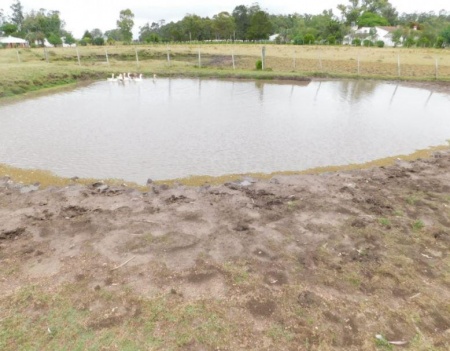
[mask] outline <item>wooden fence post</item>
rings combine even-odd
[[[360,73],[360,57],[358,54],[357,63],[357,74],[359,77]]]
[[[437,57],[435,60],[435,77],[436,81],[438,79],[439,63]]]
[[[135,45],[135,51],[136,61],[136,65],[139,70],[140,63],[139,65],[139,60],[137,48]]]
[[[44,48],[44,59],[45,59],[48,64],[49,62],[49,60],[47,51],[45,47]]]
[[[78,47],[77,46],[76,50],[78,62],[78,65],[81,66],[80,54],[79,53]]]
[[[266,52],[266,48],[264,45],[262,48],[262,54],[261,52],[262,58],[262,70],[266,69],[265,68],[265,62]]]

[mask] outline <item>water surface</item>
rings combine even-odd
[[[47,169],[59,175],[70,177],[119,178],[144,184],[147,178],[162,179],[185,177],[191,175],[219,175],[237,173],[300,170],[321,166],[359,163],[394,155],[411,153],[417,150],[443,144],[450,138],[450,95],[398,84],[368,81],[338,81],[302,83],[285,82],[281,84],[270,82],[202,80],[196,79],[149,79],[141,82],[122,84],[111,82],[98,82],[86,87],[0,107],[0,162],[17,167]]]

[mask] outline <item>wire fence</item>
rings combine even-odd
[[[150,68],[156,63],[168,66],[188,66],[206,69],[255,70],[257,61],[261,61],[262,69],[283,73],[287,72],[331,75],[370,76],[379,76],[389,78],[450,79],[450,49],[369,48],[345,46],[312,46],[240,44],[156,44],[152,45],[54,48],[34,48],[4,49],[0,50],[0,64],[16,64],[25,65],[34,63],[69,64],[84,66],[102,65],[113,68],[127,66],[134,70]]]

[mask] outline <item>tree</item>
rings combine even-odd
[[[108,44],[109,43],[113,43],[117,41],[121,41],[123,40],[121,31],[119,30],[121,29],[111,29],[113,30],[109,30],[105,31],[104,35],[107,39]]]
[[[153,24],[146,23],[144,26],[140,27],[139,36],[139,40],[143,42],[149,43],[154,42],[159,42],[160,40],[159,34],[160,28],[160,27],[159,23],[153,22],[151,23]]]
[[[257,40],[268,39],[270,34],[272,33],[272,25],[270,21],[268,13],[263,11],[259,11],[251,16],[250,24],[247,35],[248,39],[253,40]]]
[[[129,9],[127,9],[120,11],[119,21],[118,19],[117,23],[117,26],[119,29],[121,33],[122,37],[125,42],[131,42],[133,36],[132,31],[132,29],[134,25],[134,16],[133,12]]]
[[[45,38],[49,38],[52,33],[60,39],[64,34],[64,22],[60,19],[58,11],[47,11],[44,9],[40,9],[38,12],[32,11],[28,14],[25,17],[22,24],[22,32],[26,34],[26,36],[30,43],[38,41],[42,46]]]
[[[234,33],[235,27],[236,29],[234,19],[228,12],[222,12],[213,16],[212,30],[214,30],[217,39],[227,39],[232,37]]]
[[[83,33],[82,39],[87,39],[92,40],[93,38],[92,33],[87,30],[85,30],[84,35]]]
[[[371,12],[364,12],[359,18],[357,22],[359,27],[368,27],[383,26],[387,26],[390,24],[389,23],[386,19],[379,15],[375,13]]]
[[[440,35],[443,39],[445,44],[450,44],[450,25],[448,25],[440,34]],[[442,45],[441,46],[442,48]]]
[[[236,37],[234,39],[244,40],[247,39],[247,32],[250,25],[250,20],[249,9],[244,5],[238,5],[240,6],[236,6],[232,13],[232,15],[235,21],[236,29],[234,37]]]
[[[16,24],[4,22],[3,25],[0,26],[0,31],[1,31],[7,36],[11,35],[16,32],[17,32],[18,28],[18,27]]]
[[[98,46],[103,46],[105,43],[105,41],[103,37],[96,37],[92,40],[92,44]]]
[[[65,32],[63,38],[64,43],[70,45],[74,44],[76,41],[71,32]]]
[[[396,30],[392,32],[392,40],[394,43],[395,47],[396,47],[401,44],[403,38],[404,32],[403,34],[403,30],[399,29],[396,29]]]
[[[337,7],[341,12],[342,16],[345,20],[346,25],[356,24],[357,21],[363,10],[362,9],[360,5],[360,1],[358,0],[349,0],[350,4],[350,5],[339,4]]]
[[[193,14],[186,14],[184,18],[182,19],[181,24],[183,28],[188,35],[190,41],[193,40],[201,40],[202,28],[202,18],[197,15]]]
[[[10,6],[12,7],[10,7],[12,11],[11,20],[13,24],[17,25],[18,30],[21,31],[22,29],[22,25],[24,20],[23,7],[19,0],[15,0],[17,1]]]
[[[5,22],[4,16],[3,9],[0,8],[0,26],[4,24],[3,23]]]
[[[100,29],[96,28],[92,30],[91,29],[90,34],[92,39],[101,38],[103,38],[103,33]]]
[[[62,39],[55,33],[51,33],[48,37],[48,42],[53,45],[56,46],[61,45],[62,43]]]
[[[354,23],[359,23],[361,16],[367,12],[376,14],[382,18],[386,19],[387,23],[393,25],[397,22],[398,17],[398,13],[396,10],[388,0],[349,0],[350,5],[346,5],[342,4],[338,5],[338,8],[341,12],[346,24],[350,25]]]

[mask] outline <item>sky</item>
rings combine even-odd
[[[262,0],[258,1],[230,0],[213,1],[209,0],[167,0],[161,1],[147,0],[35,0],[20,0],[25,12],[42,9],[60,11],[60,16],[66,23],[65,29],[71,32],[77,38],[81,38],[85,30],[90,30],[98,28],[104,31],[116,28],[116,23],[121,10],[129,8],[135,15],[134,21],[135,25],[133,31],[136,38],[140,27],[148,23],[157,22],[163,18],[167,22],[181,20],[187,13],[196,14],[202,17],[210,17],[222,11],[227,11],[231,13],[236,6],[241,5],[249,6],[257,1],[262,9],[272,14],[283,14],[302,13],[316,14],[320,13],[325,9],[332,9],[336,15],[340,14],[336,8],[338,4],[349,4],[349,0],[318,0],[314,1],[284,0]],[[443,9],[450,11],[450,0],[391,0],[390,3],[396,8],[399,13],[426,12],[433,11],[437,13]],[[10,7],[14,0],[0,0],[0,6],[6,14],[10,14]]]

